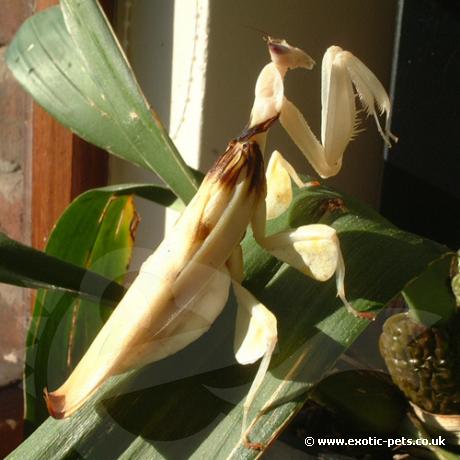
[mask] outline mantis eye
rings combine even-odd
[[[283,39],[283,41],[272,39],[270,39],[268,43],[269,49],[270,49],[270,53],[279,54],[285,54],[289,53],[289,46]]]
[[[268,40],[268,46],[272,62],[276,65],[284,69],[284,70],[301,67],[308,69],[310,69],[314,66],[315,62],[310,56],[300,49],[290,45],[286,40],[276,39],[269,37]]]

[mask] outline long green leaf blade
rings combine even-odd
[[[247,389],[256,368],[238,366],[234,361],[232,348],[235,307],[231,301],[223,314],[202,338],[176,355],[141,370],[112,379],[86,406],[65,422],[48,419],[10,458],[134,458],[138,459],[167,458],[219,458],[251,459],[259,456],[260,452],[244,448],[240,439],[242,405]],[[250,436],[253,441],[269,443],[305,401],[309,387],[320,380],[369,323],[348,314],[337,299],[334,282],[318,283],[279,263],[258,247],[249,234],[244,243],[246,262],[246,285],[277,315],[279,327],[279,347],[250,415],[252,422]],[[449,253],[447,248],[397,229],[368,209],[350,199],[322,187],[297,191],[291,210],[269,224],[270,232],[314,222],[331,223],[338,230],[347,267],[346,286],[349,299],[357,309],[378,311],[405,287],[407,283],[424,271],[429,264]]]
[[[96,0],[71,0],[32,16],[23,25],[8,48],[7,62],[14,75],[29,93],[49,112],[63,124],[88,141],[118,156],[157,173],[184,202],[188,202],[195,193],[197,186],[193,175],[178,153],[163,126],[146,101],[103,13]]]
[[[95,300],[102,300],[113,305],[124,293],[123,287],[101,275],[35,249],[22,244],[12,239],[0,232],[0,282],[36,289],[40,288],[67,291]]]

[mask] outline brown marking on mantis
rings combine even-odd
[[[206,223],[207,222],[201,221],[200,221],[196,230],[196,234],[195,235],[196,239],[200,241],[204,241],[210,233],[212,229],[213,228]]]
[[[277,39],[273,39],[269,37],[268,38],[268,46],[271,52],[272,52],[279,55],[285,54],[289,54],[291,52],[290,51],[287,47],[282,45],[282,40]]]
[[[242,133],[240,135],[236,140],[239,141],[245,141],[249,140],[258,134],[266,132],[279,118],[279,113],[273,117],[268,119],[263,122],[251,127],[248,125],[244,128]]]
[[[228,145],[226,151],[221,155],[208,172],[204,180],[211,180],[216,182],[220,182],[221,185],[231,190],[235,185],[242,166],[240,163],[243,144],[233,140]]]
[[[247,177],[251,178],[250,186],[247,190],[250,192],[265,183],[263,161],[263,157],[259,147],[256,141],[252,140],[256,135],[266,132],[274,122],[278,119],[278,115],[252,127],[246,127],[240,136],[235,140],[230,141],[225,152],[220,156],[216,162],[207,173],[205,180],[210,180],[219,181],[222,186],[232,189],[235,186],[242,168],[247,164]]]
[[[250,184],[248,188],[248,192],[255,190],[259,190],[265,194],[266,188],[266,184],[264,171],[264,167],[263,156],[260,150],[259,145],[255,142],[246,143],[247,147],[247,166],[248,164],[247,176],[250,177]]]

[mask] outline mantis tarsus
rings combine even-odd
[[[315,62],[305,53],[282,40],[267,38],[271,61],[262,70],[257,80],[254,103],[248,125],[239,138],[230,142],[226,150],[207,174],[197,193],[159,247],[143,264],[137,277],[67,381],[56,391],[45,394],[50,414],[57,418],[67,417],[76,411],[108,377],[159,360],[176,352],[195,340],[208,330],[224,307],[232,283],[238,303],[237,323],[234,347],[237,361],[243,365],[262,360],[244,404],[242,428],[242,439],[247,447],[258,448],[259,444],[250,442],[246,431],[248,410],[266,374],[277,340],[277,325],[275,316],[243,286],[243,263],[240,242],[248,226],[252,227],[255,240],[274,256],[317,280],[326,281],[336,274],[337,293],[351,314],[369,317],[354,310],[345,298],[344,283],[345,267],[336,233],[333,228],[320,224],[303,226],[274,235],[266,236],[265,222],[287,210],[292,197],[291,179],[300,187],[312,186],[316,183],[303,183],[289,163],[276,150],[272,155],[265,175],[263,156],[267,131],[278,119],[321,177],[328,177],[340,171],[344,149],[356,133],[357,115],[354,87],[365,110],[375,118],[379,132],[387,143],[396,139],[388,130],[380,127],[376,106],[389,118],[390,110],[389,98],[379,81],[365,65],[350,53],[334,46],[327,50],[322,63],[322,119],[321,142],[317,140],[298,109],[284,95],[283,79],[289,69],[302,67],[310,70]]]

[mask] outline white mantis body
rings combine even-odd
[[[234,346],[237,361],[242,364],[253,363],[262,358],[260,365],[245,402],[243,414],[243,441],[251,447],[245,433],[248,410],[267,371],[277,340],[277,325],[275,316],[241,285],[243,278],[243,264],[240,242],[248,226],[252,226],[254,237],[259,244],[276,257],[317,280],[326,281],[336,273],[338,294],[351,313],[358,314],[346,300],[344,290],[344,264],[337,236],[334,229],[325,225],[309,225],[270,236],[265,235],[265,219],[275,217],[286,210],[292,198],[291,179],[299,186],[305,186],[290,164],[276,151],[272,156],[264,176],[263,152],[268,129],[279,118],[282,124],[319,174],[325,178],[340,171],[344,149],[355,133],[356,113],[353,84],[366,110],[375,117],[380,132],[387,142],[393,137],[388,130],[383,131],[378,123],[376,105],[389,116],[390,106],[387,94],[375,76],[354,56],[335,47],[329,48],[323,60],[323,82],[322,143],[318,141],[295,105],[285,98],[283,80],[287,70],[298,67],[311,68],[314,62],[307,54],[284,41],[268,38],[271,61],[261,72],[256,84],[255,99],[248,126],[238,139],[230,142],[228,148],[208,173],[195,196],[159,247],[143,264],[137,277],[67,381],[57,390],[45,395],[50,414],[57,418],[68,417],[82,406],[102,383],[111,376],[164,358],[183,348],[207,331],[225,306],[231,283],[238,302],[237,322]]]

